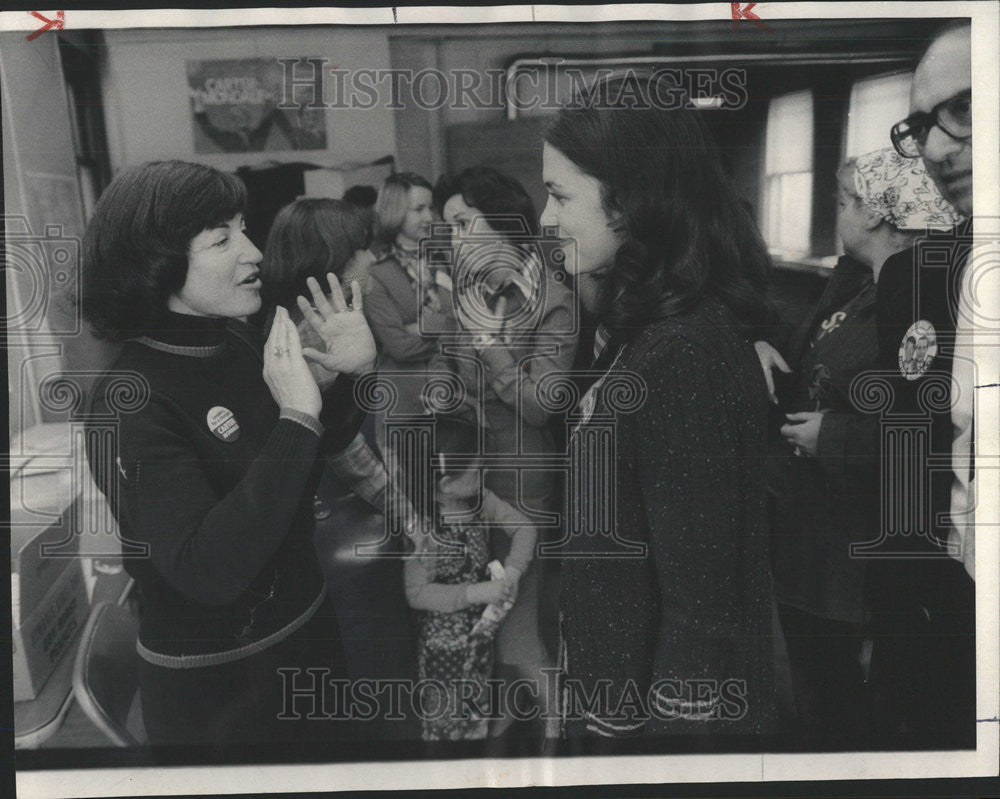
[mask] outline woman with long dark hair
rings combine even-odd
[[[88,435],[88,458],[97,485],[108,498],[124,538],[143,547],[147,555],[124,560],[141,594],[139,682],[146,733],[155,746],[299,745],[348,735],[346,721],[308,719],[308,711],[284,706],[289,679],[299,680],[310,667],[336,678],[346,673],[338,625],[315,554],[313,501],[326,453],[340,452],[355,437],[363,416],[354,404],[352,375],[372,370],[376,351],[360,307],[348,310],[336,281],[331,284],[332,303],[315,291],[313,319],[324,345],[314,358],[340,377],[323,393],[310,371],[288,311],[279,307],[266,344],[242,320],[260,310],[260,253],[247,237],[242,219],[247,193],[239,178],[203,165],[170,161],[142,164],[118,175],[100,198],[84,238],[82,280],[84,316],[97,335],[122,344],[120,356],[94,389],[90,419],[102,435]],[[102,430],[109,418],[117,422],[110,443]]]
[[[698,111],[659,103],[669,93],[652,78],[632,74],[604,81],[559,113],[545,134],[543,177],[550,196],[541,223],[557,226],[566,248],[567,269],[576,275],[581,292],[601,323],[597,340],[604,345],[593,368],[603,373],[584,397],[570,447],[574,461],[588,468],[605,461],[615,488],[614,504],[601,495],[604,483],[584,480],[570,493],[560,603],[565,662],[564,714],[569,735],[755,734],[769,729],[776,714],[772,641],[774,611],[769,565],[765,483],[760,461],[766,438],[767,390],[752,343],[755,329],[772,321],[763,297],[769,259],[758,231],[725,172]],[[601,433],[613,422],[613,446]]]

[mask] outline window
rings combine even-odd
[[[810,253],[810,243],[813,176],[813,97],[811,91],[801,91],[774,98],[769,104],[765,142],[764,235],[770,249],[776,254],[792,257]]]
[[[894,124],[908,115],[910,87],[913,75],[912,71],[876,76],[858,81],[851,87],[844,158],[852,158],[885,147],[891,146],[890,131]]]

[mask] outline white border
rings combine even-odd
[[[298,8],[113,10],[107,11],[69,10],[65,12],[66,29],[94,29],[311,25],[485,24],[503,22],[598,22],[659,19],[672,21],[731,20],[730,3],[710,2],[687,5],[669,4],[587,5],[505,5],[476,7],[442,6],[411,7],[403,6],[366,9],[321,7]],[[966,0],[892,0],[888,2],[822,2],[756,3],[753,12],[763,20],[792,19],[927,18],[969,16],[977,20],[977,26],[989,16],[982,7],[990,2]],[[0,11],[0,31],[34,31],[43,25],[27,11]],[[38,11],[49,19],[54,12]]]
[[[29,771],[17,773],[19,797],[63,797],[69,784],[75,797],[193,793],[253,793],[322,790],[381,790],[426,787],[448,788],[670,782],[966,777],[997,775],[1000,761],[1000,726],[995,721],[979,724],[976,752],[632,756],[543,759],[434,761],[348,764]],[[510,6],[486,8],[429,7],[385,9],[267,9],[119,11],[66,11],[67,28],[207,27],[322,24],[357,25],[640,20],[730,20],[729,2],[696,5],[564,6]],[[973,21],[973,83],[975,95],[975,216],[1000,222],[1000,173],[998,169],[1000,98],[998,55],[1000,19],[994,2],[806,2],[802,3],[758,3],[754,10],[765,23],[768,19],[970,17]],[[1000,672],[998,576],[1000,569],[1000,536],[992,534],[977,540],[978,718],[995,720],[1000,713],[997,676]],[[1000,519],[1000,498],[995,482],[980,487],[977,521]],[[41,25],[25,11],[0,11],[0,31],[33,31]],[[994,403],[979,409],[977,436],[997,438],[1000,413]],[[982,299],[1000,309],[1000,290],[995,279]],[[977,356],[988,356],[995,376],[997,348],[977,346]]]

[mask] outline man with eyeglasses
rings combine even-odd
[[[973,379],[970,356],[955,328],[963,328],[960,298],[965,262],[972,245],[972,194],[971,27],[968,21],[948,24],[935,37],[915,69],[910,98],[910,115],[891,128],[891,141],[901,156],[920,159],[942,194],[966,219],[949,233],[930,235],[885,262],[878,282],[876,312],[882,375],[892,384],[892,405],[886,416],[913,415],[911,447],[905,450],[883,444],[883,486],[893,486],[883,498],[885,520],[894,527],[884,542],[883,557],[868,561],[868,583],[873,614],[873,649],[869,679],[876,711],[875,740],[880,744],[901,743],[947,749],[975,747],[975,593],[972,563],[971,489],[971,443]],[[908,338],[933,337],[937,348],[928,347],[920,370],[904,369],[901,356]],[[930,420],[928,440],[921,451],[919,427]]]

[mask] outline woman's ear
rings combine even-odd
[[[857,200],[862,210],[864,226],[867,230],[875,230],[885,219],[882,215],[868,207],[863,201]]]

